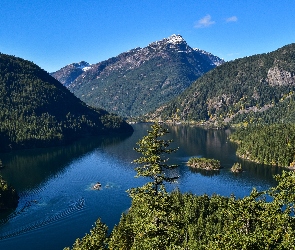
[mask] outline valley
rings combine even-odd
[[[84,61],[66,66],[57,72],[49,74],[33,63],[14,56],[0,54],[0,117],[1,161],[5,167],[1,171],[2,192],[9,183],[19,191],[19,205],[2,215],[0,222],[0,247],[20,248],[25,240],[40,248],[49,232],[71,229],[65,238],[56,233],[48,242],[48,249],[73,245],[73,249],[85,249],[88,241],[104,247],[130,249],[133,245],[143,249],[154,249],[160,239],[162,246],[187,246],[198,249],[204,245],[229,247],[227,239],[242,247],[249,241],[253,234],[258,235],[252,246],[294,246],[294,217],[287,212],[293,208],[294,173],[286,170],[294,167],[294,126],[295,44],[287,45],[275,51],[226,62],[208,52],[190,47],[180,35],[173,36],[153,43],[144,48],[137,48],[96,64],[90,64]],[[172,141],[157,139],[166,133],[153,131],[144,136],[150,124],[144,123],[130,125],[131,121],[160,122],[159,128],[165,129],[180,146],[178,157],[172,157],[173,165],[169,166],[161,159],[162,153],[171,153],[175,150],[166,149]],[[188,168],[186,164],[189,159],[210,159],[211,164],[218,162],[218,170],[208,171],[207,162],[204,169]],[[132,150],[141,136],[141,149],[136,150],[146,156],[138,159],[137,163],[148,163],[140,170],[129,163],[136,158]],[[97,221],[91,232],[78,241],[81,230],[86,231],[88,224],[76,231],[74,225],[81,224],[81,220],[91,223]],[[265,238],[265,231],[271,233],[274,228],[278,229],[285,225],[292,240],[281,233]],[[139,177],[152,177],[155,181],[144,184],[144,179],[134,181],[135,169]],[[242,170],[232,174],[231,168],[236,165],[242,166]],[[101,188],[94,193],[93,186],[97,182],[102,183]],[[268,214],[272,214],[271,230],[267,226]],[[193,206],[196,223],[189,220]],[[111,235],[107,234],[107,223],[113,230]],[[254,218],[250,225],[244,218]],[[274,198],[271,202],[265,200],[268,195]],[[108,200],[109,204],[101,206],[104,200]],[[237,144],[229,142],[229,135]],[[40,235],[40,241],[31,235]],[[100,206],[99,211],[90,207]],[[234,219],[227,215],[229,210]],[[157,169],[149,172],[151,166]],[[204,124],[206,129],[197,127]],[[31,222],[32,215],[37,216]]]

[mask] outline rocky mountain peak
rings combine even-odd
[[[78,77],[84,72],[90,69],[91,69],[91,65],[87,62],[85,61],[81,61],[78,63],[73,63],[68,65],[53,73],[51,73],[52,76],[60,81],[63,85],[67,86],[70,84]]]
[[[170,36],[167,40],[167,42],[174,44],[185,43],[186,43],[186,42],[181,35],[176,35],[174,34]]]
[[[156,41],[148,45],[148,47],[158,48],[161,49],[166,48],[175,49],[179,49],[181,46],[182,50],[184,48],[188,49],[187,48],[191,49],[190,48],[186,42],[181,35],[178,35],[174,34],[169,37],[163,39],[159,41]]]
[[[78,63],[72,73],[61,70],[52,75],[70,89],[76,96],[80,98],[89,105],[96,107],[102,107],[111,112],[119,114],[126,117],[135,116],[139,116],[153,109],[161,103],[167,102],[173,97],[184,91],[194,81],[208,71],[214,68],[218,65],[222,64],[223,60],[211,54],[204,51],[198,51],[189,46],[182,36],[174,34],[169,37],[149,44],[148,46],[142,48],[138,47],[122,53],[117,56],[101,62],[87,66],[83,69],[90,67],[87,71],[78,68]],[[81,61],[80,65],[85,65]]]

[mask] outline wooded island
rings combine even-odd
[[[187,163],[188,166],[194,168],[202,169],[207,170],[219,170],[221,168],[219,160],[203,158],[191,157]]]

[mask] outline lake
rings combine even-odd
[[[150,128],[150,124],[135,124],[133,136],[127,137],[118,136],[102,138],[93,137],[84,139],[67,146],[47,149],[40,149],[24,150],[11,153],[0,154],[0,158],[5,168],[0,171],[0,175],[18,190],[20,197],[19,204],[16,210],[9,214],[0,214],[0,249],[11,250],[21,249],[26,250],[42,249],[43,250],[62,249],[67,246],[72,246],[76,238],[85,236],[99,217],[111,229],[118,223],[122,213],[128,210],[131,202],[126,191],[130,188],[140,186],[150,180],[143,178],[135,178],[135,165],[132,161],[141,155],[132,149],[136,146],[136,142],[144,136]],[[169,155],[171,164],[179,164],[179,168],[172,173],[180,176],[177,182],[169,185],[167,189],[172,190],[177,188],[182,192],[190,192],[198,195],[207,194],[211,195],[215,193],[225,196],[233,194],[239,198],[249,194],[254,186],[259,190],[265,190],[277,184],[272,175],[281,173],[282,169],[277,167],[259,165],[238,159],[235,154],[236,146],[228,140],[230,130],[206,130],[185,125],[167,126],[170,133],[168,137],[174,140],[170,147],[180,147],[177,152]],[[223,168],[219,171],[199,171],[188,168],[184,163],[192,156],[219,159]],[[244,170],[241,174],[234,174],[229,171],[234,162],[240,162]],[[93,190],[93,186],[97,181],[102,184],[101,190]]]

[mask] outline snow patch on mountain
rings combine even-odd
[[[185,42],[185,41],[181,35],[178,35],[174,34],[172,35],[168,38],[168,42],[175,44],[177,44]]]
[[[83,67],[82,69],[84,72],[92,68],[91,66],[86,66],[88,67]]]

